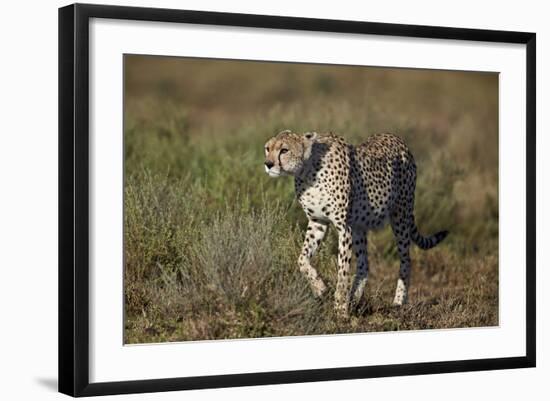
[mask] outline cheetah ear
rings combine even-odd
[[[308,160],[311,155],[313,145],[318,137],[318,134],[315,132],[308,132],[303,135],[303,158],[304,160]]]
[[[317,132],[308,132],[304,134],[305,139],[313,141],[317,139],[318,135]]]

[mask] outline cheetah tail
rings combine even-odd
[[[446,230],[438,232],[432,235],[427,237],[423,236],[419,233],[415,223],[414,224],[414,220],[411,229],[411,238],[421,249],[426,250],[434,247],[447,237],[448,231]]]

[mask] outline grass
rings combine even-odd
[[[124,225],[125,343],[135,343],[440,328],[492,326],[498,324],[498,78],[497,74],[219,61],[190,59],[126,56]],[[336,131],[352,143],[359,143],[372,133],[390,131],[405,138],[417,160],[416,222],[425,234],[448,228],[451,234],[440,246],[426,252],[412,247],[413,272],[409,304],[399,309],[391,306],[398,273],[398,259],[390,228],[369,234],[370,277],[364,299],[347,322],[335,319],[332,294],[335,286],[337,241],[334,230],[330,230],[314,262],[330,289],[322,300],[315,299],[295,263],[304,237],[306,219],[294,197],[292,178],[270,179],[263,171],[263,144],[270,136],[282,129]]]

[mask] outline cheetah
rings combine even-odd
[[[416,181],[416,165],[413,157],[403,139],[388,133],[374,135],[358,146],[349,145],[342,137],[332,134],[319,134],[315,132],[300,134],[285,130],[268,140],[265,146],[265,171],[270,177],[294,176],[296,196],[308,219],[305,239],[298,261],[300,271],[304,274],[316,296],[321,296],[327,288],[323,280],[310,262],[331,224],[336,228],[338,235],[338,272],[334,300],[336,312],[340,315],[349,316],[350,305],[356,304],[363,296],[369,269],[367,254],[367,231],[381,228],[389,222],[396,240],[400,263],[400,267],[393,305],[400,306],[407,302],[411,270],[411,261],[409,250],[412,241],[422,249],[430,249],[442,241],[449,231],[441,231],[427,237],[421,235],[416,227],[414,215],[414,201]],[[356,256],[357,267],[353,281],[349,278],[352,253]]]

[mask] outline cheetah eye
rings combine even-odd
[[[288,149],[287,148],[283,148],[280,150],[280,154],[283,154],[288,152]]]
[[[266,147],[264,148],[266,152],[269,152],[269,147]]]

